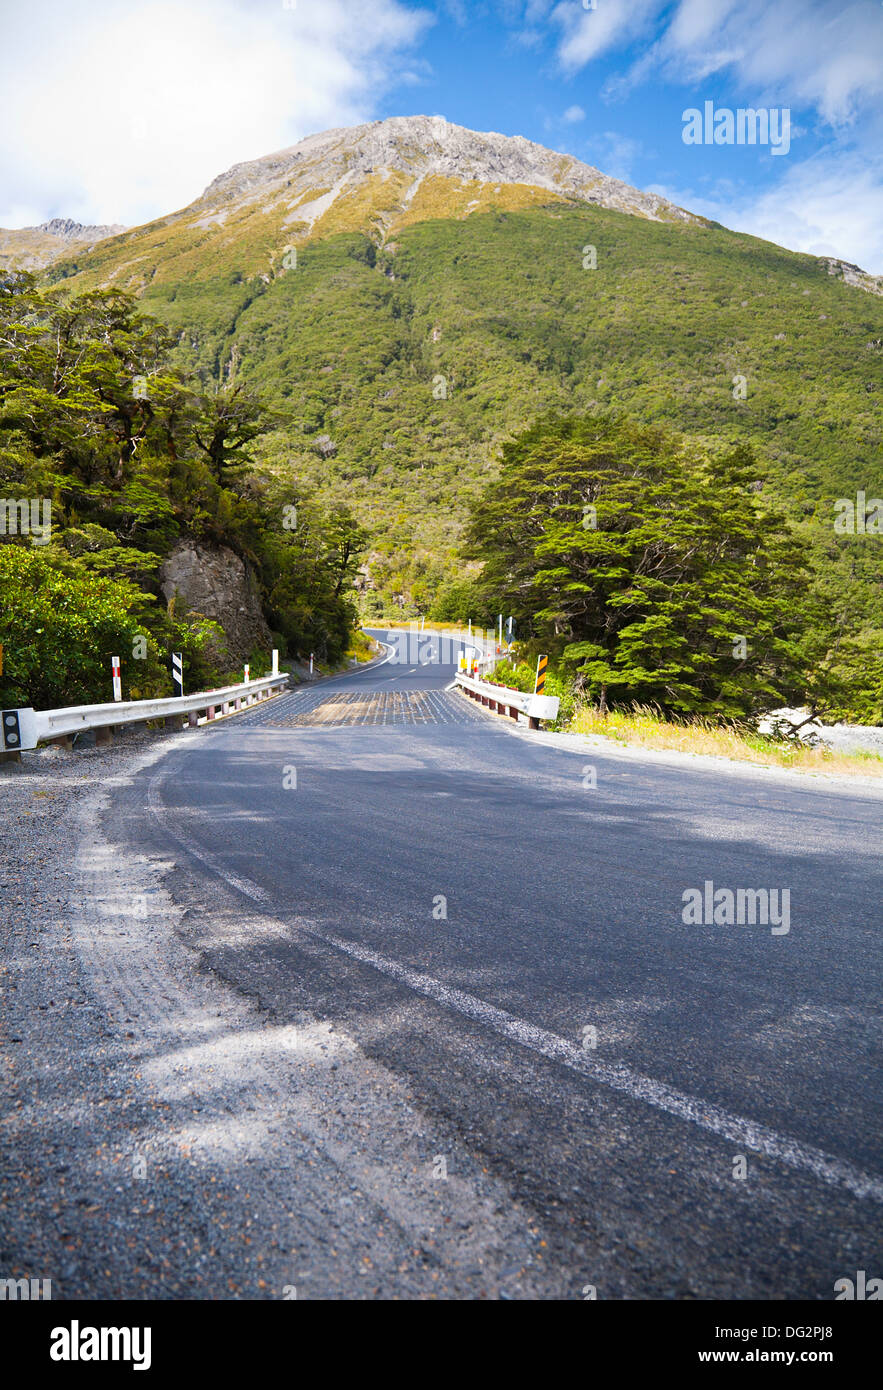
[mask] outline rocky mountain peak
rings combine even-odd
[[[516,186],[548,193],[552,198],[589,202],[657,220],[701,221],[657,195],[642,192],[568,155],[550,150],[523,137],[473,131],[438,116],[393,117],[349,128],[338,128],[310,136],[291,147],[259,159],[235,165],[210,183],[199,202],[214,208],[231,201],[249,202],[290,189],[322,188],[322,214],[340,196],[372,178],[385,183],[394,178],[408,180],[402,201],[409,205],[426,179],[436,178],[463,185],[485,185],[497,190]]]
[[[94,225],[86,225],[69,218],[54,218],[34,228],[26,229],[60,237],[67,241],[80,241],[84,240],[95,241],[127,230],[123,224]]]

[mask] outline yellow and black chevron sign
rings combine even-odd
[[[535,688],[535,694],[543,694],[544,690],[547,664],[548,666],[548,656],[542,654],[538,659]]]

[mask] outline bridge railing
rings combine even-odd
[[[458,671],[456,683],[469,697],[479,701],[486,707],[517,719],[520,713],[525,716],[531,728],[538,729],[541,721],[553,721],[557,719],[559,708],[559,697],[525,693],[474,678]]]
[[[209,691],[168,698],[74,706],[42,711],[26,707],[0,711],[0,752],[12,753],[35,749],[40,742],[68,737],[89,729],[100,731],[133,723],[163,719],[169,722],[188,714],[191,725],[197,724],[199,712],[204,712],[208,720],[236,711],[280,693],[289,686],[288,672],[277,673],[269,676]]]

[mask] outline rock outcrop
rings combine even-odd
[[[66,241],[94,243],[104,238],[126,230],[124,224],[100,225],[85,225],[68,218],[54,218],[34,228],[24,229],[47,233],[61,238]]]
[[[422,202],[453,204],[446,215],[466,215],[486,200],[475,195],[481,185],[498,194],[517,187],[528,201],[583,201],[656,220],[699,222],[704,221],[655,194],[645,193],[574,158],[517,136],[472,131],[437,116],[394,117],[350,128],[339,128],[313,135],[290,148],[262,158],[237,165],[215,179],[194,206],[216,215],[226,208],[284,198],[291,210],[290,225],[310,228],[327,218],[336,203],[345,207],[357,189],[372,185],[371,209],[391,226],[404,223]]]
[[[163,594],[168,602],[177,596],[184,608],[216,621],[224,630],[231,656],[237,661],[246,660],[255,647],[271,648],[271,636],[262,612],[254,580],[244,562],[227,547],[211,548],[189,540],[182,540],[173,549],[162,565],[160,579]]]
[[[840,279],[845,283],[877,295],[883,295],[883,276],[875,276],[856,265],[837,258],[827,257],[821,257],[820,260],[830,274]]]
[[[0,228],[0,268],[35,271],[77,251],[89,251],[101,241],[126,230],[124,225],[85,225],[68,218],[55,218],[36,226],[12,230]]]

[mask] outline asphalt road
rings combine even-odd
[[[278,1284],[280,1247],[310,1296],[570,1298],[831,1299],[837,1278],[883,1274],[880,1048],[881,799],[843,790],[631,762],[557,748],[447,690],[454,667],[406,651],[378,666],[294,692],[215,728],[176,736],[172,749],[111,791],[100,825],[120,874],[128,863],[157,865],[176,915],[170,949],[199,964],[200,989],[222,988],[257,1012],[266,1038],[322,1038],[299,1076],[253,1104],[229,1055],[191,1067],[186,1095],[201,1110],[212,1087],[217,1112],[187,1141],[224,1160],[220,1182],[255,1193],[249,1240]],[[684,923],[683,893],[710,880],[716,888],[790,890],[789,928]],[[159,1019],[170,997],[169,1036],[192,1005],[179,967],[150,963],[159,936],[148,933],[117,968],[132,1017]],[[311,1155],[290,1153],[277,1120],[295,1102]],[[169,1089],[182,1057],[151,1043],[154,1082]],[[240,1267],[230,1288],[260,1294],[258,1269]],[[200,1198],[200,1230],[218,1228],[212,1196]],[[287,1225],[267,1229],[274,1182]],[[239,1149],[225,1133],[221,1100],[242,1130]],[[184,1267],[175,1294],[200,1296]],[[102,951],[91,937],[82,952],[94,966]],[[171,1174],[182,1193],[193,1180],[184,1170]]]

